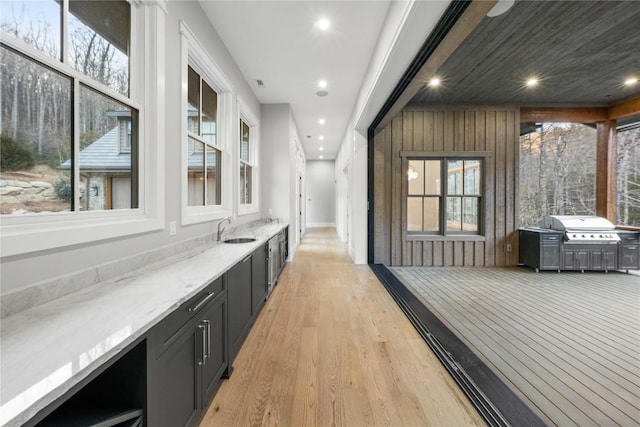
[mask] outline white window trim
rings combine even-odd
[[[235,96],[233,92],[231,83],[185,23],[181,20],[179,25],[181,38],[181,84],[182,89],[181,100],[181,136],[182,140],[181,149],[181,225],[187,225],[210,221],[231,215],[231,192],[227,189],[231,188],[233,164],[229,143],[232,139],[232,121],[233,105]],[[216,146],[221,152],[222,165],[221,182],[221,205],[197,206],[188,206],[188,164],[187,153],[188,145],[187,114],[188,66],[192,66],[200,75],[218,94],[218,108]]]
[[[242,119],[250,128],[250,143],[249,162],[243,162],[252,167],[252,185],[251,204],[241,204],[239,199],[240,191],[239,169],[240,163],[240,152],[239,143],[241,136],[239,133],[236,142],[237,150],[236,173],[238,185],[236,191],[238,202],[238,215],[246,215],[259,213],[259,173],[259,158],[260,130],[259,121],[256,114],[251,110],[241,97],[238,96],[238,114],[237,127],[239,132],[239,120]]]
[[[164,121],[165,98],[164,91],[158,88],[164,87],[165,42],[165,22],[166,8],[163,0],[157,0],[152,2],[131,2],[132,32],[130,57],[132,62],[130,98],[125,97],[79,73],[71,67],[0,31],[3,42],[34,59],[74,79],[76,88],[81,83],[137,109],[139,113],[139,208],[129,210],[66,212],[17,216],[3,216],[0,230],[1,258],[54,249],[164,229],[164,178],[159,165],[164,165],[164,132],[157,129],[155,124]]]

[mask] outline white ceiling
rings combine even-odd
[[[321,154],[326,159],[334,159],[338,152],[364,76],[390,4],[389,0],[361,1],[202,1],[201,5],[261,103],[290,103],[307,159],[318,159]],[[331,28],[324,32],[313,26],[320,17],[331,20]],[[319,98],[317,82],[322,79],[328,81],[328,96]],[[256,79],[264,81],[265,88],[258,87]],[[318,123],[320,118],[327,120],[325,126]],[[326,138],[322,141],[318,140],[320,135]]]

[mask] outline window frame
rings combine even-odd
[[[491,157],[491,152],[434,152],[402,151],[400,154],[402,166],[402,220],[403,232],[407,240],[484,240],[484,221],[486,209],[486,171],[487,159]],[[463,194],[450,196],[459,198],[470,197],[478,198],[478,231],[472,231],[457,230],[453,231],[447,230],[447,198],[450,197],[448,187],[448,161],[464,161],[479,160],[480,175],[479,194],[467,196]],[[427,194],[410,196],[408,192],[408,182],[406,175],[410,160],[440,161],[440,195]],[[426,197],[438,198],[439,213],[438,222],[440,230],[436,231],[408,231],[408,221],[407,204],[409,197]]]
[[[238,215],[245,215],[259,213],[259,181],[258,177],[259,169],[259,161],[258,157],[259,149],[259,122],[256,116],[242,99],[238,96],[238,118],[237,122],[239,126],[241,120],[250,128],[249,155],[249,161],[246,162],[241,159],[240,147],[241,143],[241,134],[238,126],[237,151],[237,169],[236,173],[238,184],[236,193],[238,198]],[[243,163],[251,167],[251,177],[252,181],[251,192],[251,203],[247,204],[241,203],[240,196],[240,180],[239,175],[240,163]]]
[[[70,78],[74,95],[71,100],[74,113],[71,118],[73,125],[72,129],[78,129],[79,111],[79,97],[81,85],[124,104],[137,111],[138,153],[138,208],[119,210],[79,211],[79,192],[75,191],[73,207],[77,210],[66,212],[38,213],[20,216],[3,215],[1,227],[2,258],[24,254],[150,232],[164,228],[164,185],[161,169],[156,165],[163,164],[164,132],[158,132],[153,125],[164,115],[165,98],[163,92],[157,88],[164,86],[164,50],[166,7],[165,0],[159,0],[153,3],[130,1],[131,11],[131,24],[129,84],[129,98],[82,74],[65,61],[50,56],[5,32],[0,31],[0,38],[3,44],[31,60]],[[79,182],[80,168],[76,166],[73,171],[72,182]],[[73,147],[80,147],[79,132],[73,132]],[[78,166],[79,150],[73,148],[73,161]],[[65,2],[64,13],[69,13]]]
[[[185,225],[201,223],[226,217],[231,215],[231,195],[228,190],[232,172],[235,168],[231,159],[229,143],[232,133],[232,118],[234,94],[232,85],[228,79],[184,21],[179,21],[179,31],[181,39],[181,81],[182,85],[181,106],[181,224]],[[188,66],[195,70],[200,76],[217,94],[218,103],[216,145],[206,144],[220,151],[221,165],[220,183],[221,195],[221,205],[188,206],[188,162],[187,153],[189,149],[189,138],[195,135],[188,130]],[[204,141],[200,137],[197,141]]]

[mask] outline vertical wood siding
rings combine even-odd
[[[403,265],[426,266],[505,266],[516,265],[518,261],[517,233],[518,173],[518,142],[519,114],[517,108],[490,107],[446,108],[428,108],[410,107],[401,112],[391,123],[377,133],[374,139],[374,186],[375,200],[374,207],[375,235],[374,262],[397,266]],[[464,151],[486,151],[492,153],[485,161],[484,178],[483,219],[484,241],[470,240],[431,240],[427,237],[416,238],[406,234],[406,213],[404,197],[407,185],[400,155],[400,151],[441,152]],[[506,252],[507,243],[511,245],[512,251]]]

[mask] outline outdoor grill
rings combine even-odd
[[[581,271],[590,270],[602,271],[640,269],[640,233],[633,231],[627,231],[617,230],[613,224],[605,218],[594,216],[549,215],[542,218],[535,227],[524,227],[519,230],[520,263],[538,270],[577,270]]]
[[[605,244],[609,243],[616,244],[620,239],[614,225],[605,218],[594,216],[573,216],[547,215],[538,223],[538,227],[545,229],[549,229],[563,232],[565,242],[572,243],[597,244]]]

